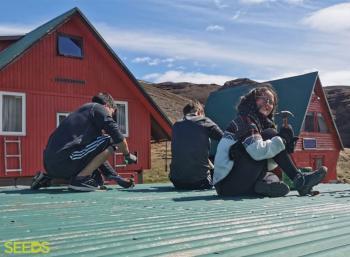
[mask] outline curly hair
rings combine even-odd
[[[108,93],[104,92],[101,92],[96,95],[92,97],[92,102],[98,103],[104,105],[106,105],[112,108],[116,109],[116,105],[115,105],[113,97]]]
[[[241,114],[252,111],[258,111],[258,109],[256,105],[256,98],[260,96],[262,96],[267,92],[271,92],[274,98],[274,105],[273,109],[269,115],[268,116],[269,119],[272,119],[274,115],[277,108],[278,101],[278,97],[276,91],[275,91],[270,83],[259,83],[257,87],[251,90],[245,95],[241,97],[239,102],[237,106],[237,111]]]
[[[198,112],[203,113],[204,111],[202,104],[197,100],[191,100],[183,109],[183,114],[185,115]]]

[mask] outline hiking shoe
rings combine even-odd
[[[96,181],[99,187],[103,187],[104,185],[104,180],[100,172],[98,171],[100,170],[96,170],[92,173],[91,178],[92,178]]]
[[[133,177],[129,178],[131,179],[126,179],[121,176],[118,174],[113,174],[115,175],[110,175],[106,178],[116,181],[117,184],[124,188],[133,188],[135,185]]]
[[[323,166],[322,166],[317,170],[313,172],[301,173],[300,173],[295,177],[293,181],[295,188],[298,192],[300,196],[304,196],[312,193],[312,187],[320,183],[325,176],[327,172],[327,167]]]
[[[48,175],[41,171],[38,171],[34,177],[33,177],[30,188],[33,190],[37,190],[43,187],[47,187],[51,186],[51,179]]]
[[[288,185],[283,182],[276,182],[268,183],[264,181],[257,181],[254,187],[254,190],[257,194],[266,196],[271,197],[281,197],[287,195],[290,191]]]
[[[69,186],[67,187],[70,189],[78,191],[94,191],[99,189],[99,186],[95,179],[90,176],[84,176],[80,177],[77,177],[73,178]]]

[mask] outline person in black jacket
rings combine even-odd
[[[293,153],[297,138],[295,136],[291,126],[284,126],[277,132],[273,119],[277,104],[277,95],[270,84],[264,83],[248,92],[245,96],[242,96],[237,108],[238,112],[238,116],[230,123],[218,145],[214,163],[215,167],[214,172],[214,184],[218,194],[222,196],[259,195],[274,197],[285,196],[289,191],[289,187],[284,183],[279,181],[278,177],[268,172],[279,166],[294,183],[295,187],[301,196],[310,194],[313,186],[317,185],[323,179],[327,172],[327,168],[322,166],[316,171],[309,173],[302,173],[297,169],[290,156]]]
[[[81,191],[92,191],[97,190],[103,183],[101,172],[108,178],[116,180],[121,186],[126,187],[133,186],[133,181],[123,179],[116,173],[107,160],[117,149],[123,153],[127,163],[136,163],[137,157],[129,152],[127,141],[119,130],[117,123],[113,118],[113,116],[117,110],[111,95],[107,93],[100,93],[92,98],[92,102],[83,105],[63,120],[54,132],[50,135],[44,154],[44,166],[47,174],[40,172],[34,177],[31,188],[36,189],[48,185],[51,178],[70,179],[69,189]]]
[[[197,101],[192,101],[184,107],[183,112],[184,116],[183,120],[177,122],[173,125],[172,136],[172,161],[170,165],[170,172],[169,177],[176,189],[208,189],[212,188],[212,176],[210,171],[214,167],[209,159],[210,139],[219,140],[221,139],[223,133],[219,127],[212,121],[208,118],[204,116],[204,111],[202,105]]]

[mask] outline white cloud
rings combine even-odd
[[[215,5],[220,9],[226,8],[230,6],[226,4],[223,4],[221,0],[214,0]]]
[[[285,72],[295,67],[300,67],[300,69],[306,69],[313,66],[317,63],[319,70],[329,67],[331,63],[334,68],[343,66],[348,62],[341,58],[336,58],[332,55],[320,55],[320,51],[316,52],[312,51],[284,51],[278,51],[270,45],[259,44],[261,42],[250,41],[240,38],[238,42],[232,41],[223,41],[211,42],[206,39],[191,38],[186,35],[176,34],[167,34],[163,32],[158,33],[143,31],[124,30],[110,27],[106,25],[97,24],[98,30],[101,34],[105,38],[109,45],[116,49],[125,49],[129,51],[141,52],[144,54],[156,55],[165,58],[174,58],[175,55],[177,60],[188,60],[205,62],[210,63],[221,63],[221,65],[238,65],[236,64],[249,65],[251,69],[270,70]]]
[[[348,70],[344,70],[330,71],[320,72],[320,78],[323,86],[342,85],[350,85],[350,69]]]
[[[273,2],[276,0],[240,0],[240,3],[245,4],[259,4],[267,2]]]
[[[350,32],[350,3],[342,3],[325,8],[320,10],[313,13],[308,17],[302,20],[302,24],[303,23],[314,29],[326,32],[338,32],[342,31],[346,32]]]
[[[167,65],[167,67],[172,67],[173,64],[172,63],[176,60],[173,58],[167,58],[163,59],[157,58],[152,58],[147,56],[145,57],[137,57],[132,60],[133,63],[145,63],[151,66],[155,66],[160,64],[162,63],[166,63]]]
[[[235,11],[237,12],[231,17],[231,20],[237,20],[241,15],[242,14],[240,10],[239,11]]]
[[[21,35],[25,34],[29,32],[37,26],[26,26],[17,24],[0,24],[0,35],[5,35],[3,36],[10,35]]]
[[[319,76],[323,87],[324,86],[345,85],[350,85],[350,69],[348,70],[329,70],[325,69],[324,71],[319,71]],[[266,80],[272,80],[289,77],[296,76],[307,73],[317,71],[317,69],[315,68],[309,68],[311,69],[306,69],[297,71],[293,71],[280,74],[272,78]]]
[[[252,5],[256,4],[255,5],[259,4],[268,3],[279,2],[276,0],[240,0],[240,3],[245,4]],[[284,2],[291,5],[299,5],[303,4],[304,0],[283,0],[283,2]]]
[[[222,75],[215,75],[197,72],[186,72],[175,70],[170,70],[164,73],[154,73],[146,75],[141,79],[145,80],[150,81],[157,83],[166,82],[170,81],[173,82],[184,82],[201,83],[206,84],[213,83],[221,85],[225,83],[226,81],[236,79],[232,76],[233,77]]]
[[[304,0],[285,0],[285,2],[289,3],[287,4],[300,5],[304,3]]]
[[[215,31],[223,31],[225,30],[224,27],[217,25],[209,25],[206,29],[206,31],[212,31],[210,32]]]
[[[135,63],[143,63],[148,62],[152,59],[149,57],[137,57],[133,59],[132,62]]]

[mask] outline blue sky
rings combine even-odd
[[[152,82],[175,81],[188,81],[198,83],[215,83],[222,84],[227,80],[243,77],[261,81],[300,74],[317,70],[324,85],[350,85],[350,1],[324,0],[159,0],[63,0],[56,1],[47,0],[12,0],[1,3],[0,35],[6,35],[24,33],[74,7],[78,7],[91,22],[129,68],[136,78]]]

